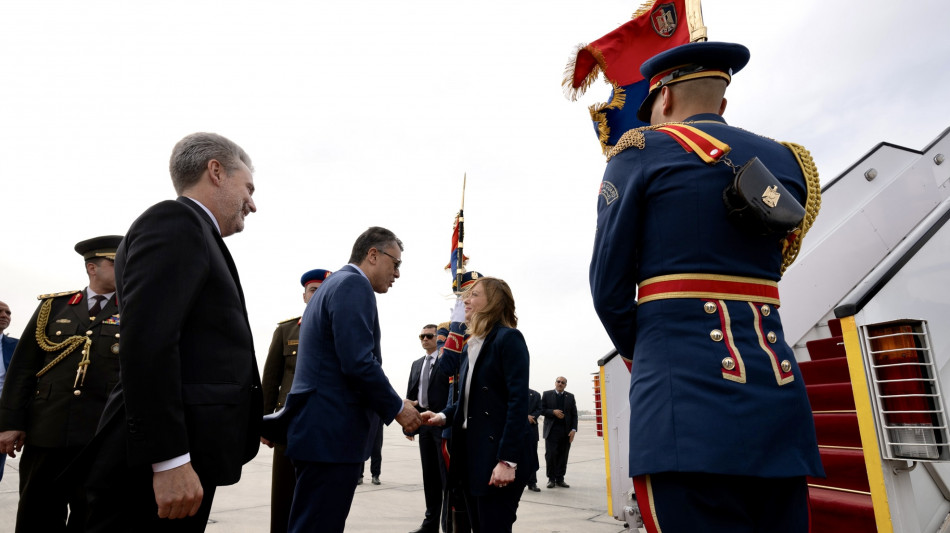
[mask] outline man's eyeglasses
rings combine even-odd
[[[566,381],[556,380],[556,384],[565,384],[566,386]]]
[[[430,333],[426,333],[424,334],[420,334],[419,337],[420,340],[426,339],[429,340],[433,339],[435,336],[435,334]]]
[[[402,263],[402,260],[396,258],[390,254],[384,251],[380,250],[377,250],[381,253],[389,257],[393,260],[395,270],[399,270]]]

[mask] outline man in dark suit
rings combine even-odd
[[[418,402],[416,407],[419,412],[431,411],[440,413],[446,406],[449,390],[449,379],[438,370],[437,325],[428,324],[423,327],[419,337],[425,355],[412,363],[407,394],[409,400]],[[442,508],[442,495],[446,479],[445,465],[442,456],[442,427],[422,426],[419,430],[419,446],[422,469],[426,508],[425,516],[421,526],[410,533],[435,533],[439,531]]]
[[[540,394],[532,389],[529,389],[529,400],[528,398],[529,409],[528,420],[532,431],[534,446],[534,460],[536,464],[540,464],[537,458],[537,445],[540,440],[539,423],[539,419],[542,413]],[[528,481],[527,488],[534,492],[540,492],[541,489],[537,486],[537,469],[535,469]]]
[[[555,384],[555,390],[544,391],[541,402],[542,411],[545,418],[544,427],[546,471],[548,479],[547,488],[561,487],[570,488],[564,480],[567,466],[570,447],[577,430],[578,417],[574,395],[564,391],[567,382],[565,377],[557,377]]]
[[[334,272],[308,304],[302,319],[295,377],[285,408],[289,416],[287,454],[294,462],[297,480],[290,518],[290,531],[343,531],[356,487],[360,466],[368,457],[380,420],[387,424],[395,420],[409,433],[419,427],[421,419],[412,402],[399,398],[381,367],[380,330],[375,293],[386,293],[399,276],[403,244],[390,230],[373,226],[358,237],[353,247],[349,264]]]
[[[256,358],[239,275],[223,238],[243,230],[245,216],[255,211],[252,161],[243,149],[216,133],[194,133],[177,142],[170,159],[170,172],[179,199],[161,202],[147,209],[131,226],[116,254],[116,281],[122,309],[121,382],[110,397],[100,424],[89,480],[90,511],[87,532],[126,531],[134,525],[136,531],[205,531],[216,486],[234,484],[240,479],[242,466],[258,453],[263,402]]]
[[[0,393],[2,393],[3,384],[6,372],[9,366],[12,355],[18,342],[17,338],[8,337],[4,332],[10,324],[12,315],[11,308],[5,303],[0,300]],[[6,454],[0,454],[0,480],[2,480],[4,467],[6,458]]]
[[[262,381],[265,414],[273,413],[282,408],[294,378],[299,338],[300,316],[279,323],[274,333],[263,370]],[[270,529],[271,533],[281,533],[287,531],[290,509],[296,480],[293,465],[285,455],[286,445],[276,444],[274,448],[272,470],[271,503],[271,518]],[[304,289],[302,297],[306,305],[331,271],[321,269],[313,269],[303,274],[300,281]]]
[[[119,376],[119,317],[115,293],[114,258],[121,236],[105,236],[82,241],[74,249],[83,256],[89,283],[86,289],[39,296],[42,301],[24,331],[23,342],[18,343],[7,371],[0,403],[0,452],[15,457],[15,452],[23,450],[20,466],[20,496],[16,527],[16,532],[49,531],[82,531],[86,508],[86,499],[80,480],[57,480],[59,475],[92,439],[107,399]]]

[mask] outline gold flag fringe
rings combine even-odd
[[[626,97],[625,90],[620,86],[612,82],[613,90],[613,97],[609,103],[601,103],[590,105],[589,110],[592,120],[598,123],[598,139],[602,148],[602,153],[606,156],[610,151],[612,146],[608,144],[611,131],[606,119],[606,110],[613,109],[622,109],[626,101]]]

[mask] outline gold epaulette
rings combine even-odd
[[[279,326],[280,325],[293,321],[298,321],[303,317],[299,316],[297,317],[291,318],[278,322]]]
[[[443,322],[438,325],[438,329],[444,329],[448,330],[450,327],[451,322]]]
[[[68,291],[60,292],[56,293],[42,294],[38,296],[38,300],[44,300],[49,298],[53,298],[63,296],[72,295],[78,293],[82,291],[82,288],[77,290]]]

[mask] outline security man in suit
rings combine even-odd
[[[567,380],[564,376],[556,378],[555,389],[544,392],[541,401],[541,407],[545,420],[543,432],[545,440],[546,473],[548,478],[547,488],[559,487],[564,488],[570,488],[564,480],[571,445],[577,430],[578,418],[575,398],[573,394],[565,391]]]
[[[407,394],[407,399],[418,402],[416,408],[420,413],[431,410],[438,412],[444,409],[447,403],[449,390],[449,379],[438,368],[437,325],[428,324],[423,327],[419,337],[425,355],[412,363]],[[442,511],[442,497],[446,479],[446,470],[442,455],[442,428],[427,426],[420,426],[418,434],[426,507],[425,516],[421,526],[410,533],[437,533],[442,522],[440,518]]]
[[[114,257],[122,236],[113,235],[94,238],[77,243],[75,249],[84,259],[89,284],[85,289],[38,296],[41,303],[26,327],[8,368],[0,401],[0,452],[15,457],[15,452],[24,451],[20,463],[20,496],[16,527],[17,532],[83,531],[86,511],[85,495],[80,481],[56,479],[92,438],[109,394],[119,380],[119,314],[115,292]]]
[[[723,118],[726,85],[749,60],[749,49],[733,43],[699,42],[673,48],[646,61],[640,68],[651,89],[638,114],[652,125],[626,132],[610,153],[598,200],[598,220],[589,278],[595,308],[620,356],[633,361],[630,390],[630,473],[648,532],[708,531],[803,532],[808,531],[807,476],[823,476],[812,417],[799,367],[782,331],[777,283],[817,213],[820,184],[808,151],[797,145],[782,143],[727,125]],[[794,199],[806,208],[806,217],[794,232],[755,233],[727,216],[722,191],[736,179],[733,165],[741,165],[757,156]]]
[[[15,348],[19,339],[8,336],[4,332],[10,325],[12,314],[10,307],[5,303],[0,300],[0,393],[2,393],[4,378]],[[2,480],[5,461],[7,456],[4,454],[0,454],[0,480]]]
[[[538,465],[537,452],[537,446],[540,440],[539,419],[543,412],[541,406],[541,398],[539,393],[533,389],[529,389],[529,412],[528,417],[530,426],[534,440],[534,462]],[[529,477],[527,488],[534,492],[540,492],[541,489],[537,486],[537,470]]]
[[[299,342],[300,316],[279,323],[274,333],[262,373],[262,386],[265,414],[276,412],[283,407],[285,398],[291,387],[295,371],[297,350]],[[285,455],[286,446],[278,444],[274,449],[272,470],[271,519],[270,529],[271,533],[286,532],[295,482],[294,466]],[[303,274],[300,281],[304,289],[303,300],[306,305],[331,271],[321,269],[313,269]]]

